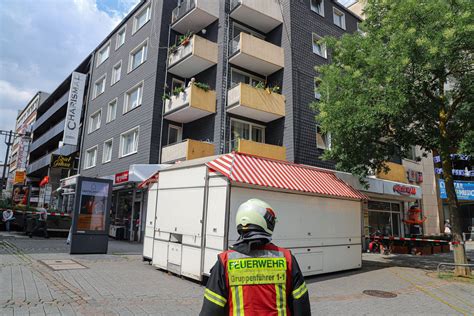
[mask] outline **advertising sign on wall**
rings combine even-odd
[[[78,231],[105,231],[106,227],[107,205],[110,184],[108,183],[88,181],[83,181],[80,194],[80,206],[77,228]]]
[[[26,178],[26,171],[16,171],[15,173],[14,184],[23,184]]]
[[[454,181],[454,184],[456,193],[458,200],[467,200],[474,201],[474,182],[470,181]],[[443,200],[447,198],[447,194],[444,180],[440,179],[439,180],[440,196]]]
[[[77,145],[79,137],[79,128],[83,105],[83,99],[86,79],[87,75],[77,72],[73,72],[71,76],[71,82],[69,94],[67,110],[63,138],[63,143],[71,145]]]
[[[52,168],[56,168],[71,169],[73,166],[74,159],[73,155],[68,156],[58,155],[54,155],[54,153],[51,157],[51,161],[50,166]]]

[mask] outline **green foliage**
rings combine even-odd
[[[260,89],[264,89],[265,87],[265,83],[260,81],[255,85],[255,88]]]
[[[367,19],[362,23],[363,34],[344,35],[341,39],[325,38],[325,42],[332,52],[332,63],[315,69],[321,74],[321,82],[318,90],[321,94],[321,101],[312,104],[319,114],[317,118],[324,132],[331,132],[332,150],[325,152],[325,158],[336,160],[338,168],[363,176],[371,170],[386,170],[385,162],[395,155],[405,156],[411,145],[418,145],[427,150],[448,151],[453,152],[463,149],[472,152],[474,115],[473,97],[474,93],[473,59],[474,33],[474,0],[369,0],[366,9]]]
[[[177,52],[178,47],[174,44],[169,48],[169,52],[168,54],[169,56]]]
[[[193,85],[205,91],[206,92],[210,90],[210,86],[208,84],[199,82],[194,82]]]
[[[185,90],[184,86],[176,86],[173,90],[173,95],[177,96],[181,93],[185,91]]]
[[[189,31],[184,34],[185,35],[180,35],[178,39],[178,46],[182,44],[187,45],[190,39],[193,34],[193,33]]]

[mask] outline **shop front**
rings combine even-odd
[[[362,221],[362,232],[363,238],[368,238],[374,235],[400,237],[404,237],[423,234],[422,225],[410,224],[406,223],[410,216],[409,208],[413,206],[421,206],[422,190],[419,186],[375,178],[366,178],[367,183],[367,187],[361,184],[358,178],[348,173],[336,172],[337,176],[353,187],[364,193],[369,199],[363,204]],[[420,218],[424,215],[419,214]]]
[[[109,211],[110,221],[109,232],[109,236],[119,240],[125,240],[137,242],[143,242],[146,217],[147,191],[138,187],[138,184],[147,179],[158,171],[168,166],[166,165],[130,165],[129,169],[104,178],[113,179],[112,205]]]

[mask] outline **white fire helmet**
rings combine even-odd
[[[275,227],[276,220],[276,216],[271,206],[267,203],[261,200],[253,198],[255,199],[250,199],[239,206],[236,216],[236,223],[237,229],[239,233],[252,230],[257,230],[260,228],[271,235]]]

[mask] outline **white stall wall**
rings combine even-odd
[[[145,258],[152,259],[153,250],[153,246],[154,228],[156,212],[157,198],[157,191],[158,187],[157,183],[153,183],[148,190],[147,206],[146,210],[147,214],[146,213],[145,233],[144,240],[143,255]]]

